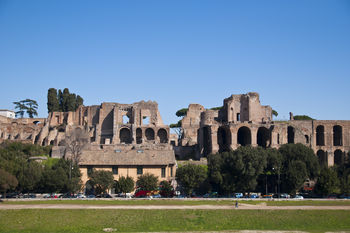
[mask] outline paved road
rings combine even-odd
[[[233,206],[227,205],[168,205],[88,205],[66,204],[21,204],[0,204],[0,210],[13,209],[196,209],[201,210],[205,209],[209,210],[230,209],[237,209]],[[289,210],[350,210],[350,206],[274,206],[258,205],[240,204],[238,209],[249,209],[272,210],[282,210],[280,209]]]

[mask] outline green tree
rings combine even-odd
[[[26,111],[27,113],[30,118],[34,118],[33,117],[38,115],[37,110],[38,109],[38,105],[36,101],[35,100],[27,99],[25,101],[26,108],[27,106]]]
[[[133,191],[135,186],[135,183],[132,177],[126,176],[128,177],[121,176],[118,181],[115,182],[115,186],[116,192],[120,193],[124,193],[126,197],[126,193],[129,193]]]
[[[209,181],[214,192],[215,191],[221,193],[222,193],[221,187],[223,182],[223,177],[221,172],[221,168],[223,164],[223,160],[221,154],[217,153],[216,154],[212,154],[208,155],[208,175]]]
[[[6,192],[9,190],[13,190],[17,187],[18,183],[16,177],[6,171],[2,169],[0,169],[0,192],[2,192],[4,197],[6,197]]]
[[[299,144],[285,144],[280,147],[279,151],[282,155],[283,160],[282,173],[282,184],[281,188],[286,192],[291,193],[296,193],[297,189],[301,188],[304,182],[308,178],[313,179],[317,177],[320,169],[317,157],[314,153],[312,149],[302,144],[298,143]]]
[[[26,104],[25,106],[25,102],[24,100],[20,100],[22,101],[14,102],[12,103],[15,104],[15,109],[17,109],[16,113],[15,111],[16,117],[20,116],[20,118],[23,118],[25,113],[27,109]]]
[[[55,166],[51,168],[49,167],[45,167],[43,172],[42,175],[40,183],[40,189],[42,192],[55,193],[60,192],[64,190],[65,186],[68,182],[67,171],[65,171],[65,169],[60,166],[55,167]]]
[[[255,190],[257,183],[257,179],[259,175],[263,173],[263,171],[266,166],[266,150],[260,147],[255,148],[248,146],[240,146],[237,150],[230,152],[225,152],[222,154],[223,160],[221,171],[223,178],[222,188],[225,193],[242,192],[249,192]]]
[[[158,186],[158,177],[152,174],[146,173],[146,174],[139,176],[136,182],[136,186],[141,190],[150,191],[156,190]]]
[[[295,115],[294,118],[294,120],[316,120],[306,115]]]
[[[278,116],[278,112],[276,110],[272,110],[272,115],[276,117]]]
[[[183,108],[181,109],[176,112],[176,116],[178,117],[182,117],[186,115],[188,110],[188,108]]]
[[[76,99],[76,103],[75,110],[80,106],[83,105],[83,98],[79,95],[77,95]]]
[[[35,161],[31,161],[27,162],[26,160],[22,162],[22,168],[17,176],[19,185],[18,186],[19,190],[22,192],[31,192],[35,191],[38,186],[41,179],[42,173],[42,169],[43,171],[41,164]]]
[[[112,187],[114,184],[114,180],[112,172],[103,170],[94,170],[92,174],[90,175],[90,179],[91,183],[94,188],[96,192],[96,194],[99,194],[106,193],[108,189],[112,188]]]
[[[192,164],[187,164],[178,168],[176,172],[176,179],[183,190],[187,196],[190,196],[195,189],[199,188],[202,183],[206,180],[207,176],[207,172],[205,168],[201,166]]]
[[[327,196],[330,194],[339,193],[340,191],[340,184],[339,180],[337,176],[336,168],[332,167],[328,168],[324,166],[321,171],[316,184],[315,188],[315,192],[323,196]]]
[[[174,194],[174,190],[169,181],[162,180],[164,181],[161,181],[159,186],[160,188],[160,193],[162,197],[172,197]]]
[[[60,104],[59,102],[57,90],[54,88],[50,88],[49,90],[48,88],[47,103],[48,112],[56,112],[60,111]]]

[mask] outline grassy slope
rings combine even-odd
[[[0,210],[0,232],[102,232],[102,228],[113,228],[120,232],[155,231],[195,231],[240,230],[255,229],[264,230],[300,230],[314,232],[339,231],[350,230],[350,211],[336,210],[332,211],[320,210],[238,210],[54,210],[47,209],[43,210]]]

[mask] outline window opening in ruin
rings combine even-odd
[[[142,166],[138,166],[137,169],[137,175],[142,175],[143,173],[143,167]]]
[[[319,146],[323,146],[325,145],[324,134],[324,126],[321,125],[317,127],[316,130],[316,145]]]
[[[277,134],[277,144],[280,144],[280,134]]]
[[[167,135],[167,131],[164,129],[159,129],[157,133],[157,136],[160,143],[167,143],[168,141]]]
[[[342,127],[338,125],[337,125],[333,127],[333,145],[336,146],[342,146]]]
[[[107,132],[111,131],[112,133],[113,129],[113,116],[114,114],[113,110],[109,112],[103,120],[102,123],[101,130],[103,131],[107,131]]]
[[[33,124],[37,125],[41,123],[40,121],[34,121]]]
[[[240,121],[240,113],[237,113],[237,121]]]
[[[129,124],[129,117],[127,115],[123,115],[123,119],[121,120],[123,120],[123,124]]]
[[[217,138],[219,147],[219,152],[222,153],[220,152],[230,151],[231,149],[231,134],[230,130],[222,127],[221,126],[218,130],[217,134]]]
[[[149,119],[151,119],[147,116],[143,116],[142,119],[142,124],[144,125],[148,125],[149,123]]]
[[[171,140],[170,143],[172,146],[176,146],[176,144],[175,140]]]
[[[257,142],[258,146],[260,146],[264,148],[266,148],[270,146],[271,139],[271,135],[270,131],[266,128],[265,127],[261,127],[258,129],[257,136]]]
[[[317,153],[317,155],[320,166],[328,166],[328,162],[327,153],[326,155],[325,151],[321,150],[318,150]]]
[[[59,124],[59,116],[56,116],[56,123]]]
[[[167,168],[163,167],[161,169],[161,177],[164,178],[165,178],[166,173],[166,169]]]
[[[171,166],[170,169],[170,176],[173,177],[173,166]]]
[[[14,139],[20,139],[20,134],[17,134]]]
[[[203,153],[205,156],[211,153],[211,147],[210,142],[211,142],[209,130],[209,127],[204,127],[203,130]]]
[[[131,144],[132,140],[131,133],[129,129],[127,128],[122,128],[120,131],[120,143]]]
[[[288,144],[294,144],[295,131],[294,127],[290,126],[288,126],[287,132],[288,136],[287,134],[288,138]]]
[[[136,142],[137,144],[141,144],[142,142],[142,129],[141,128],[137,128],[136,131]]]
[[[155,138],[155,134],[153,129],[151,128],[147,128],[145,132],[146,139],[149,140],[154,140]]]
[[[54,145],[54,140],[51,140],[50,143],[50,145]]]
[[[309,136],[307,135],[305,135],[305,140],[307,145],[309,142]]]
[[[112,171],[114,175],[118,175],[118,166],[113,166],[112,169]]]
[[[251,132],[249,128],[245,126],[241,127],[238,131],[237,136],[237,143],[241,145],[242,146],[251,145]]]
[[[342,151],[338,149],[338,151],[337,149],[334,153],[334,164],[337,165],[342,165],[344,161],[343,154],[343,152]]]

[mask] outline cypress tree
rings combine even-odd
[[[47,106],[49,114],[51,112],[61,111],[60,110],[60,106],[58,98],[57,91],[55,88],[51,88],[48,90],[47,101]]]

